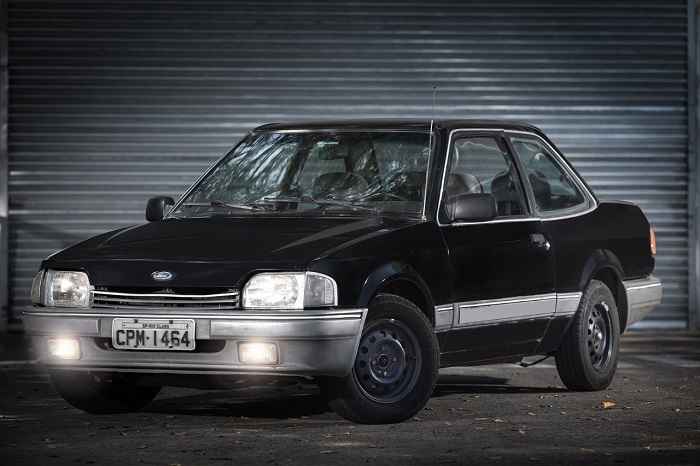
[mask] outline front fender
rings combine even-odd
[[[434,309],[435,305],[432,295],[428,286],[415,269],[409,265],[401,262],[393,261],[381,266],[372,271],[364,281],[357,305],[367,307],[372,299],[380,289],[395,281],[404,281],[408,282],[416,288],[422,294],[425,304],[428,309]]]

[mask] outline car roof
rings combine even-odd
[[[271,123],[259,126],[254,131],[258,132],[277,131],[332,130],[401,130],[428,131],[432,120],[380,119],[356,119],[354,120],[329,120],[301,121],[282,123]],[[496,129],[532,132],[543,135],[542,131],[535,126],[524,122],[501,120],[469,119],[437,119],[433,121],[436,128],[448,130],[459,129]]]

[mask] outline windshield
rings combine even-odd
[[[171,212],[170,217],[199,217],[217,215],[254,215],[262,213],[286,213],[310,215],[334,212],[365,214],[374,212],[403,214],[409,216],[422,216],[423,212],[429,155],[429,132],[341,132],[320,131],[316,132],[264,132],[251,134],[216,165]]]

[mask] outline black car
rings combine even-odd
[[[33,309],[25,313],[25,328],[35,336],[58,392],[72,405],[90,412],[116,412],[142,408],[154,398],[162,385],[206,386],[258,375],[314,378],[336,413],[353,421],[371,423],[397,422],[411,417],[423,407],[433,391],[440,367],[515,362],[532,355],[554,355],[562,382],[572,390],[601,390],[610,384],[616,369],[621,333],[660,303],[663,286],[654,276],[655,235],[640,208],[627,202],[601,202],[541,130],[526,124],[486,121],[365,121],[268,124],[254,130],[210,169],[176,202],[165,196],[148,201],[146,223],[99,235],[45,259],[32,287]]]

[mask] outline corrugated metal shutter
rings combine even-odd
[[[157,194],[177,194],[251,127],[266,122],[304,118],[383,117],[430,117],[433,84],[439,86],[436,116],[523,119],[541,126],[580,169],[602,198],[622,198],[641,204],[658,229],[658,273],[666,283],[665,303],[652,316],[667,325],[686,325],[687,309],[686,1],[498,1],[478,2],[359,1],[241,2],[219,1],[9,1],[10,71],[10,170],[12,298],[15,315],[27,302],[31,278],[41,258],[55,250],[102,231],[142,221],[146,197]]]

